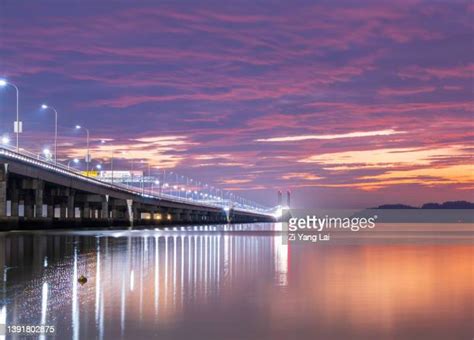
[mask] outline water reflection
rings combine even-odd
[[[207,226],[176,228],[163,231],[127,231],[78,234],[59,233],[35,234],[9,234],[0,236],[0,265],[4,266],[0,307],[0,324],[18,324],[55,325],[57,338],[90,339],[130,338],[147,339],[156,337],[191,338],[356,338],[379,337],[453,338],[472,335],[473,299],[473,246],[468,244],[389,245],[372,242],[367,244],[319,246],[308,244],[284,245],[282,234],[269,232],[274,226]],[[76,279],[81,275],[87,276],[87,283],[81,285]]]

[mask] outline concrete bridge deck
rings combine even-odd
[[[98,227],[140,225],[199,224],[239,222],[237,223],[274,221],[273,215],[265,212],[211,202],[181,199],[170,195],[159,195],[153,192],[148,192],[140,188],[106,182],[83,175],[62,165],[38,159],[24,153],[18,153],[0,146],[0,229],[47,228],[55,227],[62,228]]]

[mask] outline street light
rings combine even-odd
[[[48,148],[44,148],[46,149],[43,149],[43,153],[46,159],[46,160],[50,160],[51,158],[51,152]]]
[[[79,163],[79,159],[75,158],[71,160],[69,160],[67,166],[69,171],[70,165],[70,163],[73,162],[74,164],[78,164]]]
[[[89,141],[90,137],[89,129],[85,128],[83,129],[86,131],[87,137],[87,146],[86,163],[86,172],[88,176],[89,167],[90,157]],[[79,130],[80,129],[82,129],[83,128],[79,125],[76,125],[75,128]]]
[[[16,133],[16,148],[18,153],[19,151],[19,136],[20,130],[19,113],[19,88],[14,84],[4,79],[0,79],[0,87],[4,87],[8,85],[9,85],[15,88],[16,92],[16,126],[14,123],[14,129]]]
[[[9,137],[5,136],[3,137],[2,138],[2,143],[3,145],[7,145],[11,142],[10,141]]]
[[[156,185],[160,185],[160,181],[158,180],[151,180],[150,188],[150,192],[153,196],[154,184]]]
[[[57,110],[53,107],[49,106],[45,104],[42,104],[41,107],[43,110],[50,109],[54,111],[55,115],[55,126],[54,149],[54,160],[56,164],[57,162],[57,143],[58,125],[58,118],[57,120],[58,115]]]

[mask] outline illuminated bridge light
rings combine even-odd
[[[177,202],[184,202],[198,206],[205,206],[219,208],[223,208],[224,203],[231,204],[235,210],[250,212],[259,212],[269,216],[276,215],[269,209],[263,209],[254,205],[243,204],[239,202],[239,198],[232,194],[226,194],[235,200],[228,200],[210,193],[202,193],[196,190],[188,190],[184,187],[173,185],[173,189],[177,191],[174,193],[164,193],[160,191],[152,190],[145,192],[143,188],[123,183],[110,182],[97,178],[86,176],[78,170],[65,165],[59,163],[53,164],[47,161],[51,152],[47,147],[43,151],[46,157],[45,161],[39,158],[38,159],[37,155],[22,149],[18,152],[10,150],[10,146],[5,145],[7,136],[2,141],[4,145],[0,147],[0,154],[13,159],[17,159],[23,162],[27,163],[83,181],[111,189],[119,190],[125,192],[145,197],[154,198],[164,198]],[[179,192],[183,192],[190,193],[206,199],[200,201],[194,197],[179,197]],[[207,190],[220,191],[206,184],[202,187],[211,188]],[[165,182],[162,187],[166,188],[171,185]],[[100,169],[102,165],[98,164],[96,168]],[[159,179],[153,183],[160,184]],[[170,214],[166,219],[171,220]],[[74,159],[74,163],[78,163],[78,160]]]

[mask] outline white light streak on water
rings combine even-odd
[[[73,283],[72,294],[72,318],[73,338],[75,340],[79,339],[79,319],[78,296],[78,259],[77,248],[75,245],[74,250],[74,255],[73,274],[72,279]]]

